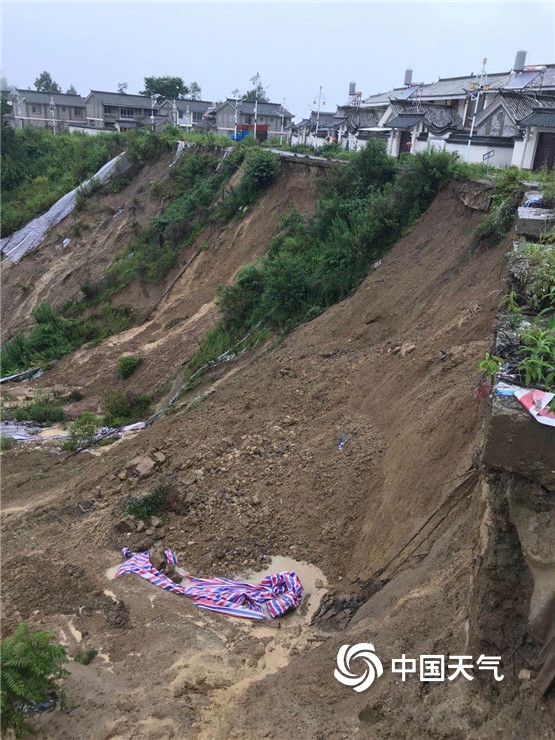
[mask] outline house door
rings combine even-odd
[[[555,133],[547,132],[539,134],[537,146],[533,166],[533,170],[538,170],[544,166],[551,171],[554,167],[555,161]]]
[[[399,150],[398,156],[404,153],[410,153],[411,147],[412,135],[410,131],[401,131]]]

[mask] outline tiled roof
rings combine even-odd
[[[475,125],[479,129],[487,119],[502,107],[507,113],[510,119],[517,124],[522,119],[531,113],[534,108],[555,107],[555,96],[538,96],[526,95],[520,92],[508,91],[501,90],[498,95],[477,117]]]
[[[116,93],[104,91],[91,90],[90,95],[94,95],[97,99],[105,105],[112,106],[149,109],[152,107],[151,97],[131,94]],[[157,107],[157,103],[155,101],[155,107]]]
[[[194,112],[205,113],[214,103],[207,101],[192,100],[186,99],[176,99],[176,108],[180,111],[185,112],[188,106],[190,112]],[[169,100],[165,102],[168,103],[170,110],[173,106],[173,100]]]
[[[271,103],[259,102],[257,108],[257,114],[264,116],[281,116],[282,109],[282,105],[278,103]],[[254,101],[249,101],[243,100],[238,102],[237,106],[239,113],[254,114],[255,105]],[[229,99],[229,98],[216,108],[217,113],[224,105],[228,104],[235,108],[235,99]],[[292,118],[293,114],[285,108],[285,118]]]
[[[479,81],[479,75],[468,75],[460,77],[440,78],[437,82],[421,85],[421,98],[424,100],[438,98],[452,98],[465,97],[470,85]],[[539,90],[541,85],[542,90],[555,90],[555,64],[546,65],[544,76],[540,74],[531,79],[525,75],[520,76],[524,82],[529,80],[527,85],[524,89],[528,92],[532,90]],[[412,86],[413,92],[409,92],[412,88],[395,88],[387,92],[369,96],[364,101],[364,105],[375,106],[382,104],[386,104],[393,99],[406,99],[414,95],[419,86]],[[488,73],[487,80],[490,90],[501,90],[513,82],[517,76],[515,72]]]
[[[409,114],[411,113],[402,113],[396,116],[389,121],[388,120],[387,126],[391,128],[398,128],[403,129],[410,128],[417,124],[424,116],[424,112]]]
[[[534,108],[546,108],[555,107],[555,97],[534,97],[527,95],[501,92],[502,102],[505,108],[515,122],[519,121],[523,118],[531,113]]]
[[[551,108],[536,108],[526,117],[520,120],[520,126],[535,126],[549,128],[555,128],[555,107]]]
[[[455,110],[447,106],[421,104],[417,106],[411,101],[403,102],[397,100],[394,116],[387,122],[387,126],[393,128],[410,128],[424,118],[426,127],[436,133],[445,131],[450,129],[453,130],[462,129],[463,123],[461,119]]]
[[[49,104],[52,97],[56,105],[64,106],[85,107],[85,100],[80,95],[57,93],[48,93],[29,90],[18,89],[17,91],[26,102],[33,104]],[[9,99],[13,98],[12,94]]]
[[[368,128],[377,127],[379,120],[381,116],[377,115],[374,110],[355,106],[351,107],[343,106],[337,108],[337,115],[342,116],[347,119],[347,128],[349,132],[353,133],[362,128]]]
[[[332,112],[328,112],[320,111],[319,116],[317,111],[312,111],[309,119],[302,119],[302,121],[295,125],[295,128],[308,128],[312,131],[315,131],[317,122],[319,130],[325,130],[336,126],[340,126],[345,121],[345,117],[339,116]]]
[[[473,144],[478,145],[487,145],[510,148],[514,147],[515,139],[519,139],[519,137],[510,136],[508,137],[495,136],[479,135],[473,135],[472,140]],[[467,143],[469,138],[468,132],[455,131],[450,134],[448,140],[449,142],[458,143]]]
[[[460,77],[439,79],[437,82],[424,85],[421,92],[422,99],[437,98],[464,97],[470,88],[471,84],[478,83],[479,77],[474,75]],[[503,86],[509,79],[509,73],[495,73],[487,75],[487,83],[491,89],[497,89]]]
[[[383,105],[388,106],[390,99],[395,99],[401,96],[406,90],[406,88],[395,88],[387,92],[377,94],[369,96],[363,101],[365,105],[372,106],[376,106]]]

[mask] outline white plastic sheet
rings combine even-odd
[[[18,262],[25,254],[39,246],[46,237],[48,229],[63,220],[74,209],[76,202],[76,193],[79,188],[87,188],[93,178],[91,178],[65,195],[59,200],[45,213],[29,222],[26,226],[0,241],[0,252],[14,263]],[[124,152],[105,164],[93,177],[103,183],[110,179],[114,174],[119,174],[128,169],[131,165]]]

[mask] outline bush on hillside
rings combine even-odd
[[[101,421],[100,417],[93,413],[89,412],[84,412],[71,426],[69,440],[65,443],[64,447],[69,450],[74,451],[88,447],[93,443],[95,436],[101,427]]]
[[[380,257],[429,206],[441,185],[457,174],[457,159],[449,153],[432,151],[411,156],[400,165],[387,152],[385,142],[372,138],[362,151],[353,155],[347,164],[330,170],[321,188],[321,195],[313,216],[307,218],[293,210],[284,218],[265,256],[255,264],[242,268],[232,285],[219,288],[217,301],[221,317],[218,325],[207,333],[199,355],[188,365],[191,371],[212,360],[257,327],[285,330],[311,317],[343,297],[363,280],[371,264]]]
[[[121,332],[130,326],[133,321],[133,310],[123,307],[103,306],[98,313],[93,314],[86,319],[68,319],[56,313],[49,303],[39,303],[31,313],[36,322],[26,339],[19,331],[7,342],[0,353],[0,362],[3,376],[35,365],[42,366],[60,358],[85,342],[95,340],[99,341],[113,334]]]
[[[123,356],[118,360],[117,367],[117,374],[120,379],[125,380],[132,376],[133,374],[142,362],[141,358],[137,358],[132,356]]]
[[[102,405],[105,422],[107,426],[113,427],[117,427],[143,420],[151,415],[150,405],[150,399],[148,395],[137,395],[130,392],[125,393],[117,388],[110,388],[104,396]]]
[[[168,499],[168,495],[170,491],[170,486],[166,483],[161,483],[156,486],[148,493],[142,496],[130,499],[124,510],[124,514],[133,516],[138,519],[144,521],[153,516],[158,515],[164,511],[167,507]]]
[[[0,434],[0,452],[10,450],[16,445],[16,441],[14,437],[8,435]]]

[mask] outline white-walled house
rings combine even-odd
[[[442,78],[431,84],[408,84],[385,93],[370,96],[361,101],[361,109],[371,110],[378,119],[377,128],[389,129],[388,149],[392,155],[397,156],[404,152],[417,152],[433,148],[456,152],[463,159],[470,162],[482,162],[487,155],[487,162],[496,166],[516,165],[525,168],[536,169],[544,164],[551,167],[555,156],[555,131],[551,128],[552,116],[547,111],[555,106],[555,64],[524,67],[524,52],[518,53],[514,68],[510,72],[449,78]]]

